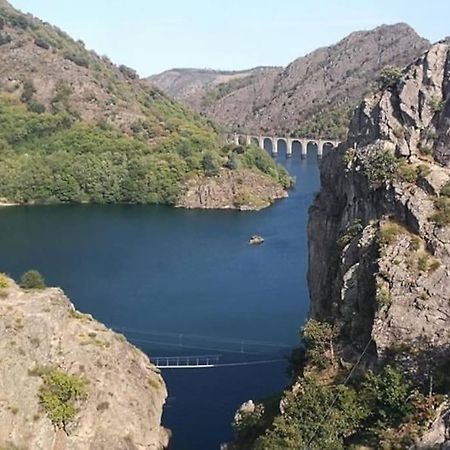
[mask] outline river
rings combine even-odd
[[[278,202],[271,208],[258,212],[190,211],[158,206],[102,206],[88,205],[13,207],[0,209],[0,269],[16,278],[25,270],[36,268],[44,275],[48,285],[61,286],[79,310],[90,313],[97,319],[121,331],[151,357],[171,355],[220,355],[220,364],[228,364],[285,358],[289,347],[298,343],[298,331],[307,313],[309,303],[306,279],[307,255],[306,225],[308,208],[319,185],[318,163],[313,153],[302,161],[297,153],[287,161],[282,154],[277,158],[298,181],[289,198]],[[231,422],[236,408],[245,400],[262,398],[281,390],[286,383],[286,360],[259,365],[248,365],[198,369],[163,369],[163,375],[168,387],[169,395],[162,423],[173,431],[172,449],[177,450],[218,450],[220,443],[231,438]],[[262,246],[249,246],[246,241],[255,233],[262,235],[266,241]]]

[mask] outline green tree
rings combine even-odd
[[[24,273],[21,277],[20,282],[20,286],[24,289],[43,289],[46,287],[44,279],[40,273],[35,270],[31,270]]]
[[[395,87],[401,78],[402,74],[400,68],[393,66],[388,66],[383,68],[379,76],[378,81],[380,85],[383,89],[389,89]]]
[[[334,364],[335,362],[334,340],[337,334],[337,332],[334,326],[326,322],[320,322],[314,319],[310,319],[305,325],[302,330],[301,333],[306,349],[308,358],[316,365],[322,368],[326,367],[329,363]]]
[[[217,161],[211,153],[208,152],[203,155],[202,164],[203,169],[206,175],[206,176],[211,177],[216,176],[218,175],[220,171],[220,167]]]

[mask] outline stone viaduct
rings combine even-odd
[[[249,135],[233,134],[233,142],[237,145],[243,145],[241,144],[249,145],[252,143],[256,143],[260,148],[265,149],[266,142],[270,142],[272,147],[272,154],[277,156],[279,148],[279,143],[284,142],[286,146],[286,156],[291,158],[293,151],[293,147],[294,143],[299,143],[301,147],[301,156],[306,158],[307,150],[309,144],[315,145],[317,149],[317,156],[320,157],[324,154],[324,148],[327,146],[333,149],[337,148],[340,142],[338,141],[324,139],[304,138],[296,138],[272,136],[261,136]]]

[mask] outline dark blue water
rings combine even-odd
[[[79,309],[114,327],[126,330],[125,334],[151,356],[222,354],[221,364],[283,357],[287,351],[277,347],[241,344],[241,340],[267,341],[286,346],[297,344],[298,331],[308,311],[308,295],[305,277],[307,256],[306,228],[307,210],[319,185],[317,161],[313,154],[303,161],[297,154],[287,162],[282,155],[278,158],[298,181],[288,199],[280,201],[270,208],[259,212],[188,211],[155,206],[97,206],[17,207],[0,209],[0,270],[17,277],[25,270],[36,268],[46,277],[47,284],[61,286]],[[281,390],[286,383],[286,362],[264,365],[182,370],[164,370],[163,375],[170,391],[162,422],[174,432],[172,448],[176,450],[216,449],[231,436],[231,423],[235,410],[244,400],[261,398]],[[257,232],[267,240],[262,246],[252,247],[247,244],[248,238]],[[240,340],[235,344],[228,338]],[[186,347],[177,347],[180,342]]]

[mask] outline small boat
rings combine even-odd
[[[262,236],[258,235],[254,235],[250,238],[249,243],[251,245],[258,245],[263,243],[264,242],[264,238]]]

